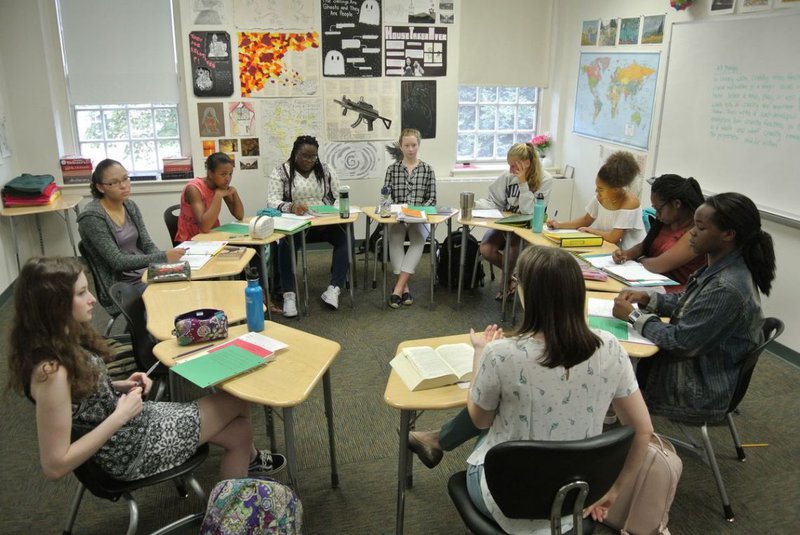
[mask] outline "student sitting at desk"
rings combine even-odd
[[[735,388],[742,359],[763,340],[762,326],[763,322],[759,292],[769,295],[776,268],[772,237],[762,230],[759,211],[750,199],[738,193],[724,193],[709,198],[696,210],[689,243],[695,253],[706,257],[707,265],[692,275],[683,294],[671,294],[625,290],[616,298],[613,313],[617,318],[629,320],[636,330],[656,344],[660,350],[654,357],[641,360],[637,367],[637,377],[651,412],[688,423],[714,422],[723,420]],[[668,324],[659,321],[659,316],[671,316]]]
[[[643,459],[653,430],[649,414],[638,388],[629,356],[610,333],[588,328],[585,312],[585,285],[579,267],[568,252],[556,248],[528,247],[521,254],[517,265],[519,297],[525,311],[519,330],[509,337],[497,339],[502,334],[496,326],[490,326],[481,334],[470,331],[474,348],[474,374],[465,409],[438,431],[410,432],[409,446],[429,468],[441,460],[442,450],[450,450],[474,436],[481,435],[468,459],[467,486],[470,497],[480,512],[495,520],[507,533],[526,533],[549,527],[549,520],[508,519],[497,507],[487,486],[483,472],[484,456],[493,445],[512,440],[577,440],[601,434],[606,410],[611,403],[625,425],[634,426],[635,437],[622,472],[607,493],[583,512],[599,521],[603,520],[621,489],[634,480]],[[562,519],[564,529],[571,529],[571,515]]]
[[[544,172],[534,146],[529,143],[516,143],[508,150],[507,157],[509,171],[500,175],[490,187],[488,199],[481,199],[476,202],[476,208],[485,209],[496,209],[502,212],[510,212],[526,214],[533,214],[536,195],[540,193],[544,196],[545,207],[548,202],[553,182],[551,177]],[[519,239],[513,240],[513,245],[506,244],[505,232],[489,228],[484,235],[480,244],[480,254],[492,264],[501,268],[503,264],[503,254],[509,254],[509,266],[515,266],[519,250]],[[509,295],[513,295],[517,285],[511,281],[508,291]],[[502,290],[495,296],[495,300],[503,300]]]
[[[398,143],[402,156],[386,168],[384,187],[389,186],[393,203],[420,206],[436,206],[436,179],[434,170],[430,165],[418,158],[418,153],[421,137],[420,133],[417,129],[407,128],[402,130]],[[389,299],[389,306],[396,309],[403,305],[410,306],[414,301],[408,284],[421,258],[430,229],[429,225],[422,223],[398,223],[389,226],[389,256],[394,274],[398,276],[397,280]],[[408,250],[404,249],[407,235],[410,242]]]
[[[139,207],[129,198],[131,194],[131,183],[126,169],[116,160],[106,159],[98,163],[92,175],[90,190],[93,197],[77,218],[80,237],[86,250],[91,255],[96,277],[109,289],[116,282],[124,281],[144,291],[145,285],[140,281],[143,272],[151,262],[174,262],[183,256],[185,250],[177,248],[161,251],[152,241],[147,231]]]
[[[126,380],[111,382],[104,363],[109,359],[109,347],[91,326],[95,299],[88,289],[87,279],[78,260],[64,258],[33,258],[24,267],[16,283],[14,301],[15,317],[10,340],[8,386],[34,402],[39,441],[39,455],[45,478],[57,480],[91,459],[105,473],[118,480],[133,481],[164,472],[187,461],[201,444],[208,442],[224,448],[220,466],[221,479],[244,477],[250,472],[275,473],[286,465],[285,457],[265,450],[257,451],[253,444],[249,404],[222,392],[184,403],[143,401],[153,383],[143,372],[135,372]]]
[[[231,184],[234,167],[234,162],[226,153],[218,152],[209,156],[205,163],[207,174],[204,178],[197,177],[187,183],[181,194],[178,228],[175,241],[180,242],[192,239],[195,235],[208,232],[213,228],[220,225],[219,218],[223,200],[233,217],[240,221],[244,216],[244,207],[236,189]]]
[[[619,151],[610,155],[598,172],[596,179],[596,195],[586,207],[587,213],[582,217],[565,222],[558,222],[552,219],[547,222],[548,227],[555,229],[573,229],[601,236],[606,241],[625,249],[630,248],[639,243],[646,237],[639,198],[627,189],[633,182],[641,169],[631,153],[623,151]]]
[[[616,249],[613,254],[613,259],[618,265],[628,260],[636,260],[652,273],[660,273],[678,282],[680,286],[670,286],[666,288],[667,293],[674,293],[682,291],[690,275],[706,263],[705,258],[695,253],[689,245],[689,229],[693,226],[695,210],[705,201],[699,185],[694,178],[686,178],[672,174],[666,174],[651,180],[651,203],[656,213],[656,219],[643,242],[639,243],[628,249]]]
[[[267,207],[278,208],[281,212],[302,215],[308,213],[310,205],[334,205],[340,184],[334,171],[320,161],[318,156],[319,144],[313,136],[299,136],[295,141],[288,160],[280,164],[270,174],[267,191]],[[343,225],[326,225],[310,228],[307,232],[307,240],[327,242],[333,246],[332,262],[330,284],[320,297],[326,306],[333,310],[338,310],[341,289],[345,285],[349,263],[347,247],[347,231]],[[280,276],[280,284],[283,295],[283,315],[288,318],[297,316],[296,296],[289,238],[280,239],[278,250],[278,261]],[[300,233],[293,236],[296,245],[300,244]]]

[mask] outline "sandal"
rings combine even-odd
[[[506,298],[513,296],[517,289],[517,283],[512,280],[509,285],[508,291],[505,294]],[[495,299],[497,301],[503,301],[503,291],[502,289],[496,294]]]

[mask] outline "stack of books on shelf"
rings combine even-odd
[[[24,174],[9,181],[2,189],[2,199],[4,207],[37,206],[44,206],[52,203],[61,197],[61,191],[51,175],[36,175]]]
[[[93,169],[91,158],[86,158],[79,155],[67,155],[61,157],[60,162],[64,184],[85,184],[90,183]]]
[[[162,180],[186,179],[190,179],[194,178],[192,162],[191,157],[185,157],[170,158],[162,158],[163,168],[161,176]]]

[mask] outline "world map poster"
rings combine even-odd
[[[660,53],[581,53],[577,84],[573,130],[577,134],[648,150],[652,120]]]

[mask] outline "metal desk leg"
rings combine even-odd
[[[295,437],[293,419],[293,408],[289,407],[282,408],[284,420],[284,429],[286,453],[288,468],[288,474],[289,484],[299,496],[299,491],[297,475],[298,470],[295,443]]]
[[[447,219],[447,236],[446,240],[448,245],[448,271],[447,269],[448,277],[447,283],[448,287],[448,291],[452,289],[451,273],[452,273],[452,241],[453,240],[449,239],[452,232],[452,217]]]
[[[383,288],[382,293],[383,307],[385,308],[388,306],[387,301],[386,289],[387,279],[387,271],[388,249],[388,223],[381,223],[382,233],[382,242],[383,256],[382,260],[383,274]]]
[[[431,269],[430,284],[430,299],[429,310],[433,310],[434,306],[434,290],[436,274],[436,242],[435,238],[436,224],[430,224],[430,250],[429,248],[430,255],[430,265]]]
[[[291,259],[292,275],[293,276],[295,293],[296,297],[299,295],[299,291],[297,273],[296,249],[294,239],[294,235],[286,235],[284,239],[290,240],[289,241]],[[298,298],[296,302],[301,302]]]
[[[350,277],[350,286],[349,291],[351,302],[351,307],[355,308],[354,295],[355,285],[357,276],[353,245],[353,223],[349,223],[345,225],[346,229],[347,239],[348,257]]]
[[[509,278],[509,259],[510,255],[509,253],[512,247],[511,241],[514,237],[513,232],[506,232],[505,237],[506,242],[503,257],[503,289],[502,287],[503,294],[501,308],[501,321],[505,321],[505,316],[507,297],[508,290],[510,283]]]
[[[269,251],[269,245],[258,245],[258,253],[260,258],[261,268],[262,287],[263,287],[265,293],[266,299],[267,319],[271,321],[272,320],[271,313],[271,299],[269,287],[268,259]]]
[[[40,247],[42,256],[46,255],[45,254],[44,244],[42,231],[40,218],[39,214],[35,214],[35,222],[38,234]]]
[[[328,429],[331,470],[331,484],[332,488],[338,488],[339,482],[336,453],[335,444],[335,436],[333,424],[333,414],[332,395],[330,377],[330,369],[328,369],[323,376],[323,387],[324,403]]]
[[[395,533],[398,535],[403,534],[405,491],[407,482],[410,488],[411,482],[406,480],[410,475],[410,452],[408,448],[408,434],[410,430],[410,422],[414,412],[409,410],[401,410],[400,420],[399,441],[398,485],[397,490],[396,528]]]
[[[365,245],[364,253],[365,257],[364,259],[365,263],[364,286],[365,291],[368,287],[369,263],[369,256],[370,252],[369,247],[369,241],[370,233],[371,221],[369,217],[365,217],[366,222],[365,237],[364,245]],[[377,258],[375,260],[377,263]]]
[[[67,234],[69,238],[73,250],[73,254],[76,258],[78,256],[78,252],[76,246],[73,234],[72,233],[70,224],[69,219],[69,211],[68,209],[64,211],[64,217]],[[79,215],[77,204],[75,207],[76,217],[76,222],[78,213]]]
[[[12,240],[14,245],[17,267],[18,267],[18,274],[21,270],[21,267],[19,249],[17,233],[16,232],[15,219],[13,216],[9,218],[10,220],[10,224],[12,236]]]
[[[460,251],[458,284],[457,295],[457,309],[460,309],[462,291],[466,256],[466,245],[469,229],[467,225],[462,225],[462,235]]]
[[[306,316],[310,315],[308,281],[307,277],[306,234],[304,229],[300,234],[301,238],[301,248],[302,270],[302,276],[304,291],[304,307]]]

